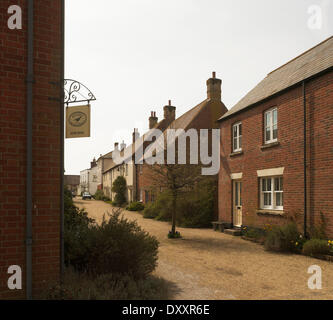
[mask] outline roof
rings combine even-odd
[[[133,144],[133,143],[125,148],[125,150],[121,150],[120,153],[120,157],[124,157],[124,161],[122,163],[118,163],[113,161],[104,171],[103,173],[105,173],[116,168],[124,163],[130,159],[132,159],[132,157],[135,153],[137,151],[141,148],[144,142],[144,138],[152,134],[154,129],[158,129],[162,131],[164,131],[167,123],[167,119],[162,119],[161,121],[156,124],[153,128],[149,130],[140,137],[137,140],[135,144]],[[109,159],[113,159],[112,155],[113,151],[103,156],[103,158]]]
[[[79,185],[80,183],[80,175],[65,175],[64,178],[64,184],[67,185]]]
[[[173,121],[167,128],[168,129],[181,129],[185,130],[188,129],[192,122],[196,117],[205,107],[211,103],[211,100],[207,99],[206,99],[188,111],[178,118]],[[147,151],[153,153],[157,146],[160,150],[164,150],[167,137],[167,130],[165,130],[162,136],[158,138],[155,142],[150,144],[145,151]],[[143,158],[139,159],[143,161]]]
[[[190,125],[193,120],[206,105],[210,103],[210,100],[207,100],[207,99],[202,102],[188,111],[178,118],[173,121],[169,126],[168,129],[184,129],[184,130]]]
[[[264,80],[263,80],[253,89],[246,95],[233,107],[218,120],[222,120],[249,107],[254,104],[259,102],[273,95],[315,75],[333,66],[333,36],[332,36],[314,47],[268,74]]]

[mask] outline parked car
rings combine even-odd
[[[84,192],[82,196],[82,200],[86,200],[87,199],[91,200],[92,198],[92,197],[89,192]]]

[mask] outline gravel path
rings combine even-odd
[[[333,263],[293,254],[277,254],[264,251],[263,246],[208,229],[192,229],[178,228],[184,238],[170,241],[166,236],[171,226],[167,223],[143,218],[140,213],[124,211],[124,215],[129,219],[137,220],[138,224],[152,235],[156,236],[160,243],[158,265],[155,274],[173,283],[175,289],[173,299],[187,299],[191,300],[212,299],[333,299]],[[86,208],[89,216],[100,222],[105,212],[113,210],[110,205],[100,201],[83,201],[79,199],[75,200],[77,206]],[[322,270],[322,290],[309,290],[307,283],[310,276],[307,271],[311,265],[319,265]]]

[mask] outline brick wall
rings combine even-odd
[[[302,226],[304,209],[303,150],[304,145],[303,132],[303,94],[302,87],[298,86],[280,95],[221,122],[221,168],[219,176],[219,219],[228,222],[232,222],[232,186],[230,174],[242,172],[242,203],[243,225],[251,225],[261,227],[265,224],[278,224],[285,223],[285,216],[300,212],[300,226]],[[319,224],[321,211],[326,215],[328,236],[333,237],[333,178],[333,73],[331,72],[312,80],[306,84],[307,111],[308,115],[307,127],[308,137],[308,152],[307,156],[308,166],[308,173],[309,225]],[[257,175],[257,170],[273,168],[285,167],[283,176],[284,184],[284,216],[259,216],[256,211],[259,207],[259,181]],[[260,150],[264,142],[263,130],[264,112],[271,107],[278,107],[278,140],[280,144],[271,148]],[[232,131],[232,124],[242,120],[243,154],[231,158],[232,149],[231,139]]]
[[[9,298],[24,298],[26,277],[25,270],[25,252],[26,190],[26,103],[27,41],[27,1],[19,0],[14,1],[2,0],[0,6],[0,148],[0,299]],[[59,280],[60,206],[60,147],[60,107],[58,102],[50,101],[48,97],[59,97],[59,88],[49,83],[54,80],[59,82],[61,75],[61,0],[34,0],[35,9],[34,64],[35,80],[33,92],[34,97],[33,126],[33,272],[33,292],[38,293],[45,282],[52,280]],[[9,291],[7,287],[7,270],[10,265],[21,265],[23,274],[23,291]],[[20,5],[23,12],[23,30],[11,30],[7,29],[8,7],[14,4]]]

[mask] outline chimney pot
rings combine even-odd
[[[216,71],[212,72],[212,78],[215,79],[216,77],[216,72],[214,72]]]
[[[114,149],[118,149],[119,143],[117,141],[114,145]]]
[[[155,128],[154,127],[158,122],[158,118],[156,116],[156,112],[152,111],[151,113],[151,117],[149,119],[149,129]]]

